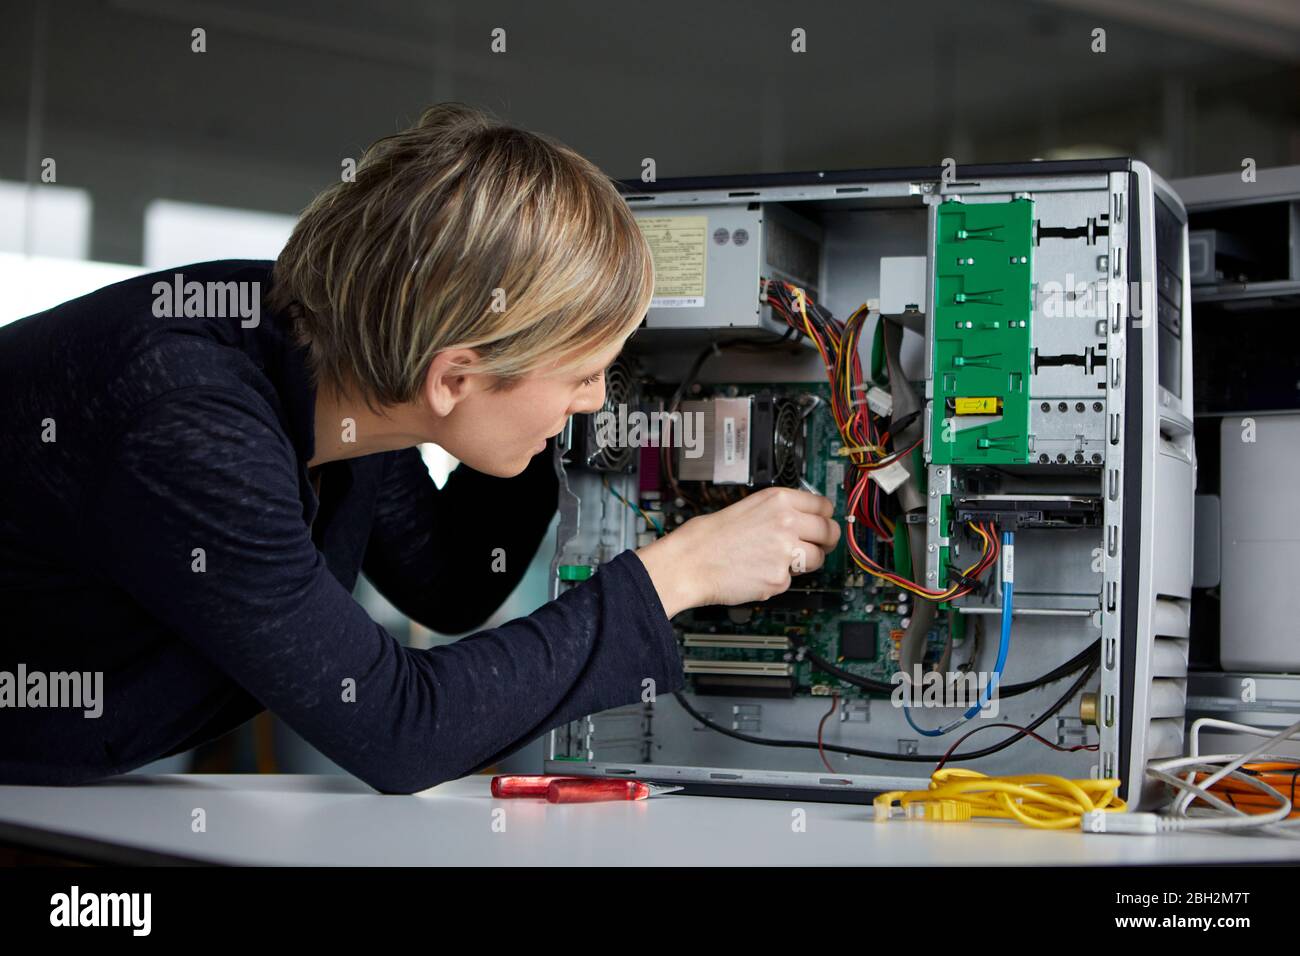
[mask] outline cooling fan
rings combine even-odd
[[[571,462],[595,471],[612,473],[629,471],[634,463],[636,450],[632,445],[606,441],[602,442],[597,434],[598,416],[609,415],[616,421],[620,418],[620,408],[624,417],[637,407],[638,389],[631,369],[623,359],[617,359],[605,372],[605,401],[598,413],[574,415],[572,426]]]
[[[797,485],[803,467],[804,449],[804,433],[802,415],[794,401],[782,400],[777,402],[773,432],[773,484],[792,487]]]
[[[753,487],[776,485],[796,487],[804,470],[805,448],[805,414],[798,401],[792,398],[777,396],[765,391],[752,396],[752,429],[751,467],[749,484]]]

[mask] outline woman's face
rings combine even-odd
[[[601,408],[605,400],[604,371],[622,350],[622,339],[574,372],[556,372],[553,366],[529,374],[511,388],[493,391],[484,376],[465,376],[476,380],[439,423],[437,443],[454,457],[477,471],[500,477],[511,477],[522,472],[534,456],[545,450],[548,439],[562,431],[569,417],[576,413],[593,413]]]

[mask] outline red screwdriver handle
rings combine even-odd
[[[581,803],[620,800],[639,800],[649,798],[650,790],[646,784],[631,780],[582,779],[568,778],[555,780],[547,787],[546,800],[551,803]]]
[[[548,787],[552,782],[571,778],[558,775],[497,775],[491,779],[491,793],[494,798],[536,797],[543,798],[547,796]]]

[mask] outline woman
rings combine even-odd
[[[429,651],[401,647],[350,596],[361,570],[403,613],[440,632],[459,633],[480,626],[517,584],[555,512],[557,489],[550,442],[573,413],[597,410],[605,400],[601,376],[649,307],[653,278],[648,249],[618,191],[593,165],[563,146],[453,103],[429,109],[415,126],[373,145],[350,180],[334,184],[309,205],[278,260],[201,263],[120,283],[0,329],[0,614],[5,621],[0,684],[0,782],[72,784],[117,774],[216,737],[268,708],[342,767],[383,793],[410,793],[482,768],[568,720],[684,685],[670,617],[691,606],[761,600],[788,588],[793,555],[814,570],[839,538],[828,501],[806,492],[770,489],[615,558],[590,579],[525,617]],[[463,463],[439,492],[414,446],[434,441]],[[82,677],[78,702],[51,692],[70,674]],[[85,698],[102,676],[102,700]]]

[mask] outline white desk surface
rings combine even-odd
[[[380,795],[347,775],[129,775],[80,787],[0,786],[0,840],[75,854],[77,846],[126,851],[125,862],[148,860],[148,854],[228,864],[307,865],[767,865],[1168,864],[1300,861],[1300,839],[1183,833],[1148,837],[1033,830],[999,821],[946,824],[906,821],[874,824],[869,805],[671,795],[641,801],[560,806],[533,799],[493,800],[487,776],[472,776],[408,796]],[[206,811],[206,832],[192,832],[194,808]],[[797,807],[806,812],[804,832],[793,829]]]

